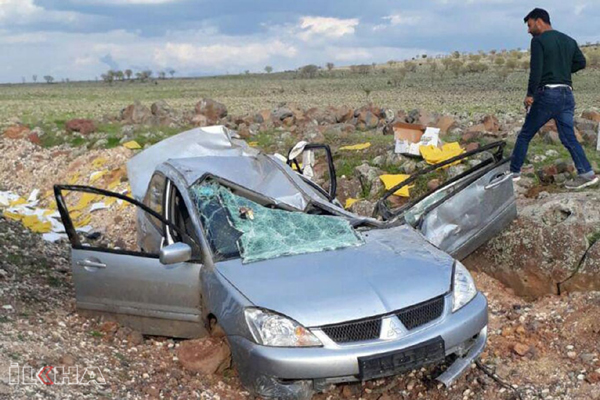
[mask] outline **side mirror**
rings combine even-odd
[[[192,255],[192,251],[191,247],[187,244],[179,242],[170,245],[162,248],[160,252],[159,259],[162,264],[168,265],[185,262],[190,260]]]

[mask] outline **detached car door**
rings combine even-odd
[[[161,262],[165,248],[158,252],[139,251],[135,238],[135,217],[136,206],[165,225],[172,225],[160,215],[139,202],[119,194],[90,187],[72,186],[55,186],[55,194],[59,211],[71,244],[72,273],[75,287],[77,308],[85,314],[106,315],[145,334],[191,338],[203,336],[206,330],[201,318],[200,277],[201,264],[193,260],[166,265]],[[97,214],[107,210],[92,211],[90,216],[81,216],[81,207],[67,205],[81,200],[85,196],[95,196],[94,200],[117,207],[117,217],[112,217],[115,213]],[[99,230],[90,230],[77,224],[82,219],[89,224],[100,223]]]
[[[422,175],[461,160],[475,156],[480,156],[481,162],[450,180],[435,190],[409,203],[397,212],[387,212],[387,217],[398,216],[420,231],[430,242],[458,259],[463,259],[487,241],[506,228],[517,215],[512,176],[509,172],[509,159],[503,157],[505,142],[497,142],[420,171],[416,175]],[[413,183],[414,177],[385,193],[384,198],[406,184]]]

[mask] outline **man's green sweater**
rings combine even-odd
[[[586,64],[586,59],[574,39],[556,30],[549,30],[533,38],[531,42],[531,52],[530,75],[527,96],[533,96],[538,88],[545,85],[554,84],[564,84],[572,86],[571,74],[585,68]]]

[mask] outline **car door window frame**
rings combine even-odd
[[[165,194],[165,219],[177,227],[174,212],[180,212],[174,204],[175,196],[179,196],[180,200],[183,201],[183,207],[185,207],[191,220],[191,214],[188,206],[186,203],[181,191],[173,181],[167,178],[167,182]],[[198,244],[201,240],[195,236],[197,236],[196,232],[189,232],[186,225],[183,229],[185,233],[185,237],[181,237],[181,242],[186,243],[186,238],[191,238],[189,245],[192,246],[194,253],[201,254],[201,249]],[[164,233],[165,245],[169,245],[178,242],[174,239],[170,229],[170,225],[166,225]],[[180,234],[176,230],[175,233]]]
[[[503,141],[499,141],[462,154],[437,164],[432,165],[412,175],[407,179],[385,192],[381,199],[376,203],[375,212],[385,220],[390,220],[399,216],[427,197],[438,191],[443,189],[460,181],[466,177],[470,177],[459,184],[456,189],[452,191],[438,201],[434,203],[425,210],[422,215],[423,217],[430,211],[439,205],[485,174],[490,170],[511,160],[503,157],[505,145],[507,144]],[[385,201],[398,190],[406,186],[411,184],[421,176],[469,157],[493,149],[498,149],[492,154],[493,158],[488,159],[449,180],[436,189],[427,193],[395,210],[390,210]]]
[[[328,168],[328,172],[330,177],[330,186],[329,191],[327,191],[303,175],[303,170],[297,160],[298,159],[289,159],[292,149],[288,150],[288,158],[287,165],[291,168],[295,165],[296,171],[304,180],[306,182],[314,188],[320,191],[329,201],[333,201],[336,197],[337,189],[337,180],[334,162],[330,146],[325,144],[308,143],[304,148],[303,153],[304,151],[325,150]]]
[[[146,212],[174,230],[182,237],[187,237],[199,247],[199,245],[195,240],[159,214],[141,202],[124,195],[106,190],[82,185],[54,185],[54,192],[58,210],[62,220],[67,235],[73,249],[98,251],[103,252],[117,254],[140,256],[150,258],[159,258],[159,254],[155,254],[139,251],[117,249],[113,249],[102,247],[86,246],[82,245],[73,223],[69,214],[68,207],[66,203],[62,192],[66,191],[81,192],[116,198],[130,203]]]

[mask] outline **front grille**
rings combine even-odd
[[[324,333],[328,335],[331,339],[337,343],[341,343],[356,342],[377,339],[380,337],[381,323],[381,318],[372,319],[359,321],[327,326],[321,328]]]
[[[396,313],[397,316],[406,328],[410,330],[425,324],[440,317],[444,308],[444,297],[442,296],[427,301],[401,310]]]

